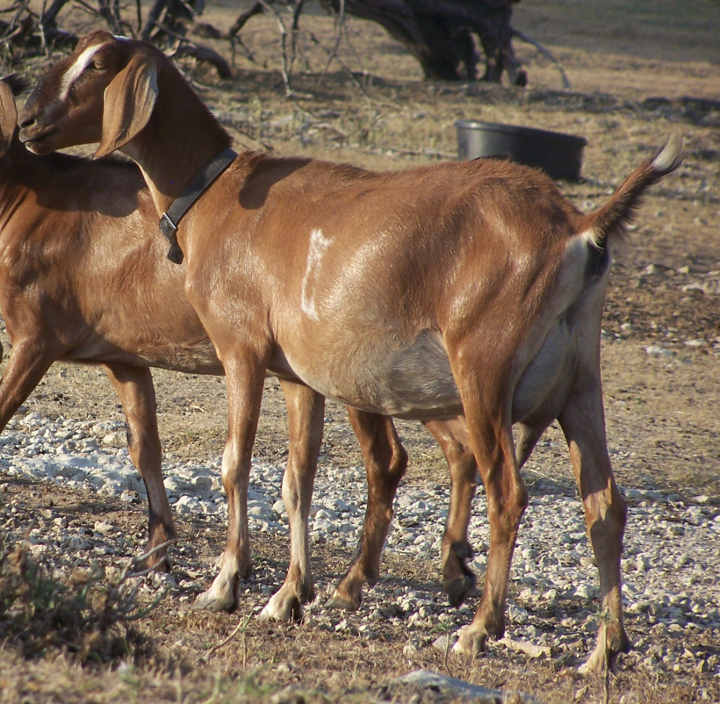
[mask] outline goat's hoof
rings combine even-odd
[[[458,638],[452,648],[452,653],[474,657],[486,650],[487,634],[485,630],[478,630],[471,625],[462,627],[457,633]]]
[[[447,595],[449,603],[454,607],[459,607],[474,588],[476,583],[475,575],[468,570],[466,573],[451,580],[444,582],[443,588]]]
[[[578,667],[577,672],[583,676],[600,674],[607,669],[614,671],[617,658],[620,653],[627,653],[631,648],[631,644],[622,626],[613,623],[608,629],[607,637],[604,631],[605,625],[600,630],[595,648],[586,661]]]
[[[204,610],[214,612],[219,612],[223,611],[230,612],[234,610],[236,603],[232,594],[228,595],[217,595],[210,589],[198,595],[193,605],[193,610]]]
[[[349,611],[355,611],[359,608],[360,604],[359,600],[356,601],[349,597],[344,596],[335,591],[331,598],[326,603],[327,608],[339,609]]]
[[[297,596],[293,594],[289,596],[283,595],[280,591],[271,598],[259,614],[259,618],[263,620],[292,621],[298,622],[302,619],[303,611],[302,605],[300,600]]]

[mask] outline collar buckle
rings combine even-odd
[[[178,244],[176,233],[181,219],[199,198],[237,157],[237,153],[229,147],[218,154],[202,169],[196,175],[180,197],[176,198],[162,215],[159,222],[159,227],[162,233],[170,243],[170,248],[166,258],[179,265],[183,260],[183,253]]]
[[[170,243],[170,248],[167,254],[167,258],[175,264],[182,264],[184,256],[179,246],[176,235],[177,227],[167,212],[163,212],[159,222],[159,227],[162,233]]]

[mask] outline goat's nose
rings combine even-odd
[[[36,119],[34,115],[25,115],[21,115],[18,123],[21,128],[26,128],[32,126]]]
[[[39,115],[39,111],[37,108],[37,99],[35,94],[33,92],[28,98],[20,111],[18,118],[18,124],[21,129],[24,128],[31,127],[37,120]]]

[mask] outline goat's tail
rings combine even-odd
[[[622,234],[625,226],[630,220],[646,188],[677,168],[682,160],[683,139],[674,134],[653,159],[649,160],[635,169],[602,207],[585,215],[581,231],[586,233],[594,247],[603,250],[610,236]]]

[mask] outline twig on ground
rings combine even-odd
[[[206,652],[202,657],[205,659],[234,639],[238,632],[246,630],[252,615],[253,614],[248,614],[244,620],[239,621],[237,625],[231,633],[224,639],[210,648]]]

